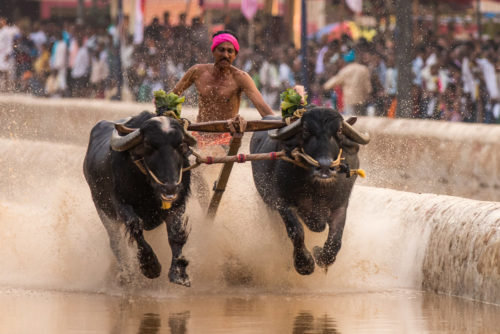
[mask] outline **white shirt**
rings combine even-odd
[[[325,71],[324,60],[324,56],[328,50],[328,48],[327,46],[323,46],[320,50],[319,52],[316,60],[315,71],[316,74],[321,74]]]
[[[279,66],[279,78],[282,84],[285,84],[285,86],[289,86],[291,87],[295,85],[295,82],[291,68],[285,63],[281,63]]]
[[[478,65],[481,67],[487,88],[489,94],[492,99],[498,99],[500,96],[498,85],[496,80],[495,69],[494,65],[486,58],[482,58],[477,60]]]
[[[266,87],[278,88],[280,85],[279,75],[277,67],[273,64],[266,61],[265,60],[259,72],[261,83]]]
[[[34,43],[38,49],[39,50],[41,50],[42,45],[46,43],[47,41],[46,33],[41,30],[39,30],[39,31],[31,33],[29,36],[30,38]]]
[[[74,61],[73,67],[71,73],[72,78],[76,78],[75,79],[83,77],[89,73],[90,63],[90,57],[87,46],[83,46],[79,48]]]
[[[476,90],[476,84],[477,86],[476,80],[473,75],[470,66],[470,62],[468,58],[464,58],[462,62],[461,70],[462,72],[462,77],[464,92],[471,94],[472,99],[475,101],[477,97]]]
[[[12,58],[10,57],[13,50],[13,39],[19,32],[18,28],[14,26],[7,26],[7,25],[0,29],[0,71],[4,72],[5,71],[9,71],[13,69],[14,63]]]
[[[60,40],[55,43],[57,43],[54,56],[52,59],[51,67],[54,69],[61,70],[65,69],[67,65],[67,47],[66,43],[62,40]]]

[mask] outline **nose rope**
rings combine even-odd
[[[292,151],[291,155],[296,159],[301,158],[305,161],[310,165],[316,167],[320,167],[320,166],[319,162],[312,157],[306,153],[304,152],[303,148],[299,149],[300,148],[296,148]],[[340,166],[341,162],[341,160],[345,160],[346,159],[341,157],[342,153],[342,149],[340,149],[338,154],[337,159],[330,164],[329,168],[334,168]]]
[[[161,182],[157,176],[153,173],[147,165],[143,157],[142,159],[135,160],[133,161],[143,174],[147,175],[149,174],[154,181],[158,184],[163,185],[161,186],[166,186],[166,183]],[[182,181],[182,176],[185,169],[181,167],[179,175],[178,180],[178,182],[174,185],[179,185]]]

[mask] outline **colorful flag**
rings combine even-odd
[[[253,18],[257,11],[258,7],[258,0],[242,0],[241,3],[241,10],[243,14],[247,19],[247,20],[251,20]]]

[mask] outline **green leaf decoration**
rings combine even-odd
[[[184,96],[180,97],[176,94],[172,92],[167,93],[163,90],[158,90],[153,93],[154,95],[154,102],[156,109],[156,114],[161,115],[169,110],[174,112],[177,118],[180,118],[181,114],[182,103],[186,101]]]
[[[280,94],[281,103],[280,107],[282,114],[282,118],[292,117],[295,111],[304,107],[307,103],[302,104],[301,102],[302,96],[293,89],[289,88]],[[304,98],[304,100],[307,100],[307,94]]]

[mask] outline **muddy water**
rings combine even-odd
[[[319,270],[307,278],[296,274],[293,268],[291,244],[278,217],[265,209],[254,188],[249,165],[235,165],[216,220],[212,223],[207,222],[197,200],[193,197],[187,205],[192,231],[185,249],[192,286],[188,289],[170,284],[164,272],[157,280],[147,280],[138,274],[130,286],[117,285],[115,261],[109,249],[107,236],[97,216],[82,174],[85,141],[64,140],[59,136],[62,125],[38,115],[25,121],[38,117],[46,123],[49,133],[21,135],[19,131],[0,139],[0,333],[348,333],[497,332],[500,322],[500,280],[500,203],[482,202],[444,196],[405,193],[388,189],[356,186],[352,195],[342,247],[336,262],[327,273]],[[165,273],[170,261],[170,253],[164,227],[145,234],[157,253]],[[326,235],[307,233],[306,240],[309,247],[323,243]],[[202,170],[208,179],[216,177],[217,169],[213,167]],[[449,296],[450,294],[495,303],[489,304]],[[130,248],[130,259],[134,266],[134,250]],[[445,294],[422,292],[423,288]],[[248,136],[241,151],[247,151]],[[88,128],[73,130],[88,133]]]
[[[500,323],[498,308],[476,302],[456,298],[405,290],[334,294],[330,295],[276,295],[268,294],[211,295],[161,299],[130,297],[114,297],[107,295],[36,292],[24,291],[0,291],[0,310],[1,314],[0,333],[114,333],[118,334],[189,333],[369,333],[430,333],[434,332],[463,333],[497,333]]]

